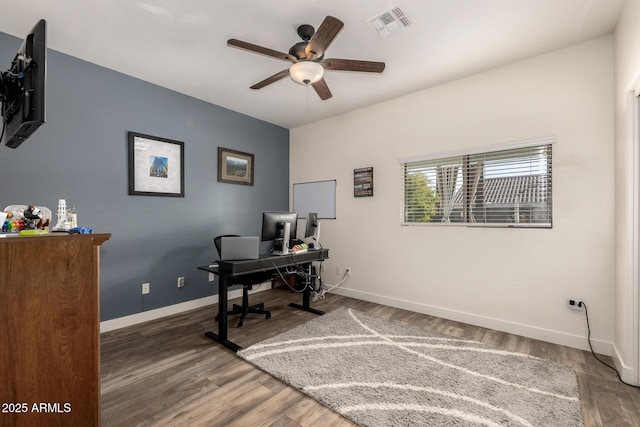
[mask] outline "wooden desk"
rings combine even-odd
[[[220,261],[216,267],[204,266],[196,267],[199,269],[219,276],[218,305],[219,314],[217,335],[211,331],[204,333],[207,337],[236,352],[243,348],[228,339],[228,321],[227,317],[228,305],[227,293],[229,286],[233,285],[234,278],[253,273],[260,272],[278,271],[278,269],[293,266],[311,266],[311,262],[327,260],[329,253],[328,248],[319,250],[310,250],[303,253],[278,256],[267,254],[260,255],[259,259],[255,260],[225,261]],[[301,305],[292,303],[289,306],[321,315],[325,312],[311,308],[309,299],[311,290],[308,284],[302,293],[303,302]]]
[[[0,238],[0,405],[0,426],[98,426],[100,422],[99,297],[99,248],[109,238],[110,234],[69,235],[64,232],[41,236],[14,236]]]

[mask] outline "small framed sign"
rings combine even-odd
[[[367,167],[363,168],[354,169],[354,197],[373,197],[373,167]]]

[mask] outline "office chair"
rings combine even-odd
[[[254,284],[259,284],[268,280],[271,278],[271,273],[267,272],[259,272],[240,276],[233,279],[233,284],[243,286],[242,307],[233,303],[232,310],[228,311],[227,315],[241,314],[241,316],[237,326],[242,327],[244,320],[248,313],[257,314],[262,314],[266,315],[266,319],[270,319],[271,315],[270,311],[264,310],[264,303],[249,305],[249,296],[248,291],[251,290]],[[214,238],[214,242],[219,256],[221,259],[221,239],[224,237],[240,237],[237,235],[222,235]],[[219,313],[216,317],[216,321],[218,321]]]

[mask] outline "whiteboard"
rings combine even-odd
[[[307,213],[312,212],[317,213],[319,219],[336,219],[336,190],[337,180],[320,181],[301,183],[293,183],[293,199],[294,211],[301,217],[306,217]]]

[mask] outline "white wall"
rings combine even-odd
[[[614,358],[624,380],[636,384],[640,384],[639,328],[640,318],[638,311],[640,300],[638,293],[638,235],[640,230],[638,226],[638,198],[640,189],[638,171],[639,151],[631,133],[633,122],[629,118],[628,94],[634,91],[640,93],[640,17],[640,0],[627,0],[621,14],[615,34],[615,124],[616,216],[616,281]]]
[[[335,267],[351,267],[353,274],[339,291],[345,295],[587,349],[585,315],[567,309],[568,298],[587,301],[596,351],[610,354],[614,333],[614,261],[613,38],[608,36],[476,75],[330,119],[291,130],[291,183],[333,179],[338,180],[337,219],[322,222],[322,241],[331,250],[323,278],[330,285],[340,280]],[[400,227],[401,171],[397,160],[401,157],[551,136],[558,136],[553,149],[554,229],[509,229],[430,226]],[[353,168],[374,166],[374,198],[353,198]],[[352,90],[358,90],[356,75]]]

